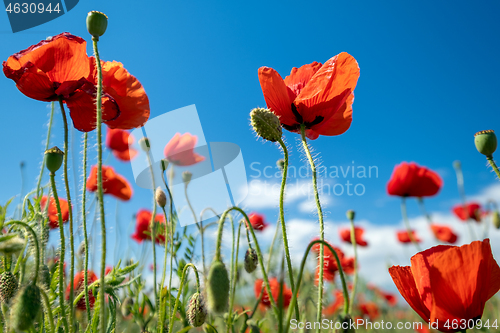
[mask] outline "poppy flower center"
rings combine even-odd
[[[303,123],[307,129],[311,128],[311,127],[320,123],[324,120],[324,117],[322,116],[317,115],[313,121],[311,122],[304,122],[304,120],[302,116],[298,111],[294,103],[291,104],[291,109],[297,123],[293,125],[289,125],[282,123],[282,127],[288,130],[289,131],[295,131],[300,130],[300,127]]]

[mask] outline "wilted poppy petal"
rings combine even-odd
[[[408,266],[393,266],[389,268],[389,272],[394,282],[400,293],[407,302],[412,308],[415,311],[421,316],[421,318],[428,322],[430,318],[430,311],[424,304],[420,297],[411,268]]]

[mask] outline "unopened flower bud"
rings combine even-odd
[[[26,331],[32,326],[39,313],[41,306],[41,296],[39,287],[33,284],[29,284],[18,292],[16,296],[13,300],[13,305],[11,311],[10,323],[12,328],[18,331]]]
[[[0,253],[7,255],[14,254],[19,252],[24,249],[25,245],[25,241],[21,238],[18,236],[16,236],[0,242]]]
[[[163,208],[166,206],[166,202],[167,200],[165,192],[160,188],[162,187],[158,187],[155,192],[155,199],[158,205]]]
[[[162,159],[161,162],[161,168],[163,173],[166,169],[167,171],[168,166],[170,162],[166,159]]]
[[[85,243],[86,242],[82,241],[79,246],[78,249],[78,254],[82,257],[84,257],[85,253]]]
[[[500,213],[498,211],[494,211],[492,214],[492,224],[498,229],[500,229]]]
[[[198,293],[194,293],[191,298],[190,297],[188,308],[186,312],[188,320],[191,326],[196,327],[200,327],[205,321],[207,315],[207,311],[203,297],[203,296]]]
[[[275,142],[281,139],[282,135],[282,130],[280,122],[278,117],[268,109],[260,108],[255,108],[250,112],[251,120],[251,124],[253,128],[257,135],[271,142]]]
[[[244,262],[244,266],[245,270],[249,273],[252,273],[257,267],[258,263],[258,259],[257,252],[252,248],[248,248],[245,254]]]
[[[63,151],[62,151],[56,146],[53,147],[45,151],[44,156],[45,164],[48,170],[52,173],[54,173],[59,170],[62,164],[64,155]]]
[[[353,210],[348,210],[346,213],[346,217],[350,220],[354,220],[355,216],[355,211]]]
[[[89,11],[86,21],[87,29],[90,34],[94,37],[98,38],[104,34],[107,28],[108,20],[108,18],[104,13],[96,11],[91,11],[90,13]]]
[[[51,281],[51,277],[49,267],[45,264],[40,266],[39,275],[39,283],[43,288],[48,289],[50,288]]]
[[[497,145],[497,139],[495,134],[493,130],[485,130],[476,133],[474,139],[477,150],[482,154],[488,157],[492,156],[492,154],[496,151]]]
[[[184,171],[182,174],[182,178],[183,182],[187,185],[189,184],[192,178],[192,173],[188,171]]]
[[[278,168],[282,171],[284,170],[285,163],[284,159],[279,159],[276,164],[277,164]]]
[[[131,313],[131,309],[134,303],[133,298],[129,297],[126,297],[124,301],[122,302],[121,309],[120,309],[123,316],[124,317],[128,317]]]
[[[224,264],[220,261],[214,261],[211,266],[209,272],[207,280],[207,295],[208,307],[209,311],[216,314],[220,314],[225,312],[227,308],[228,304],[230,284],[227,270]]]
[[[144,152],[149,152],[150,148],[150,142],[148,138],[144,137],[138,141],[139,145]]]
[[[10,271],[6,271],[0,274],[0,301],[3,303],[8,303],[11,298],[13,297],[16,292],[18,288],[18,282],[15,276]]]

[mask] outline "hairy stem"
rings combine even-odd
[[[85,299],[86,309],[87,315],[88,325],[90,325],[91,319],[91,313],[88,292],[88,271],[89,251],[87,230],[86,215],[86,192],[87,170],[87,152],[88,134],[89,133],[85,132],[83,142],[83,161],[82,170],[83,174],[82,201],[82,219],[84,239],[85,248],[84,267],[84,283]]]
[[[488,155],[490,156],[487,156],[487,161],[488,161],[490,165],[493,169],[496,174],[498,179],[500,180],[500,172],[496,164],[493,159],[492,155]]]
[[[51,133],[53,121],[53,117],[55,108],[55,103],[51,101],[51,109],[49,121],[48,126],[46,141],[45,145],[45,149],[44,151],[48,149],[49,147]],[[42,163],[37,183],[36,193],[38,198],[40,195],[40,190],[41,182],[42,180],[45,167],[45,159],[42,159]]]
[[[351,242],[353,247],[354,255],[354,272],[353,285],[351,295],[350,304],[348,314],[352,314],[355,295],[358,277],[358,263],[357,250],[357,246],[355,232],[354,219],[351,218],[350,221],[351,238]]]
[[[420,247],[418,243],[413,235],[411,227],[408,219],[406,205],[406,198],[402,197],[401,207],[401,211],[404,223],[407,230],[407,232],[411,242],[412,242],[419,252],[421,251]]]
[[[152,186],[153,196],[153,210],[150,223],[153,254],[153,280],[154,286],[155,304],[158,304],[157,281],[156,272],[157,274],[156,255],[156,225],[155,221],[157,206],[155,195],[155,190],[156,190],[154,174],[153,168],[150,157],[149,152],[146,152],[150,171],[151,175]]]
[[[195,272],[197,292],[198,294],[200,291],[200,285],[198,271],[194,264],[190,263],[188,263],[184,268],[182,274],[181,282],[178,291],[175,304],[173,310],[170,320],[168,333],[169,332],[173,332],[174,319],[175,317],[176,311],[179,305],[180,296],[182,292],[187,275],[187,271],[190,266],[194,271]]]

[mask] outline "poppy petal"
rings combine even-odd
[[[301,90],[304,88],[311,78],[322,66],[322,64],[317,62],[312,62],[314,63],[304,65],[299,68],[294,67],[291,71],[290,75],[285,78],[284,81],[285,85],[294,93],[293,99],[300,94]]]
[[[352,92],[347,98],[341,108],[337,112],[333,112],[333,108],[329,109],[332,110],[326,113],[330,115],[330,117],[317,124],[311,127],[311,131],[313,131],[319,135],[332,136],[339,135],[344,133],[350,128],[352,121],[352,114],[353,112],[352,107],[354,99],[354,95]]]

